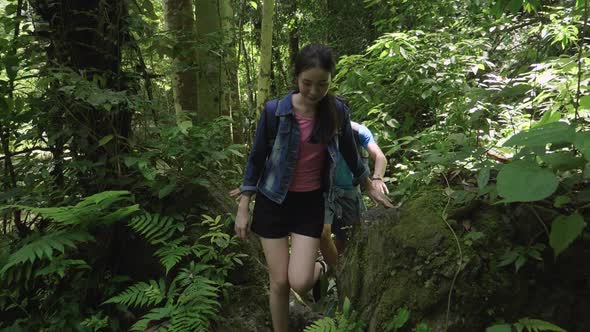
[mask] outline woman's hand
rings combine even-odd
[[[234,198],[235,200],[239,202],[241,198],[241,193],[240,188],[236,188],[228,192],[230,197]],[[249,197],[252,199],[253,199],[257,196],[254,194],[253,194]]]
[[[249,207],[250,197],[242,195],[240,199],[240,203],[239,203],[235,221],[235,231],[237,235],[240,239],[244,240],[248,237],[250,230],[250,218]]]
[[[240,190],[240,188],[236,188],[230,191],[229,192],[229,196],[233,198],[236,198],[236,200],[239,200]]]

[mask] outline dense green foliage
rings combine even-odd
[[[400,199],[442,175],[468,179],[462,187],[448,187],[453,199],[466,201],[483,198],[493,202],[535,202],[543,206],[549,203],[562,212],[552,227],[550,244],[558,254],[581,233],[585,224],[578,211],[587,207],[588,155],[588,116],[590,109],[588,90],[589,74],[588,43],[579,42],[584,9],[583,2],[578,1],[573,7],[542,7],[537,2],[524,2],[523,12],[517,15],[524,23],[512,26],[513,15],[490,15],[499,8],[472,13],[441,28],[430,26],[430,30],[411,30],[386,34],[375,41],[365,54],[345,57],[340,62],[340,71],[337,77],[340,93],[349,99],[356,116],[376,130],[387,154],[397,163],[391,175]],[[558,227],[565,218],[578,226]]]
[[[258,65],[262,3],[258,1],[232,1],[231,34],[186,43],[165,27],[162,1],[110,1],[0,0],[0,158],[1,164],[0,219],[0,329],[31,331],[100,331],[143,330],[152,325],[163,331],[213,330],[222,305],[232,301],[228,277],[242,258],[219,198],[240,181],[248,145],[257,121],[255,84]],[[558,260],[582,237],[588,237],[590,158],[590,51],[587,0],[542,1],[538,0],[350,1],[289,1],[277,2],[273,42],[271,95],[278,96],[292,88],[292,60],[299,47],[311,42],[329,43],[339,57],[335,87],[351,106],[353,119],[371,127],[390,162],[386,177],[396,202],[403,203],[424,185],[443,184],[450,205],[468,205],[474,201],[525,208],[538,219],[539,235],[505,249],[505,255],[493,259],[497,267],[519,271],[550,256]],[[206,123],[194,114],[182,119],[175,118],[172,74],[182,66],[192,70],[193,63],[172,64],[177,53],[203,52],[223,59],[221,85],[230,96],[220,118]],[[340,311],[315,323],[308,331],[362,331],[365,327],[347,301]],[[545,321],[524,318],[513,325],[503,323],[490,327],[489,331],[560,330]],[[461,231],[457,240],[468,256],[485,232]],[[418,331],[429,331],[425,325],[410,325],[404,311],[393,312],[388,329],[414,328]]]

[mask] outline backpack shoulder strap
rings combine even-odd
[[[274,144],[275,139],[277,134],[278,122],[277,118],[276,113],[278,109],[279,101],[276,99],[270,101],[265,104],[265,109],[264,111],[266,119],[266,132],[268,141],[268,145],[271,149]]]
[[[343,99],[345,98],[339,95],[336,95],[335,98],[337,107],[344,110],[349,108],[349,105],[346,99]]]
[[[337,117],[338,125],[340,126],[344,112],[346,112],[347,106],[344,100],[339,96],[335,96],[335,101],[336,107],[338,111],[337,113]],[[338,135],[340,135],[342,131],[342,128],[338,127]]]

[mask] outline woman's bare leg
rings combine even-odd
[[[288,276],[289,256],[289,251],[288,238],[270,239],[260,237],[263,249],[269,270],[270,288],[269,302],[274,332],[288,332],[289,292],[290,288]]]
[[[292,234],[291,239],[291,254],[288,269],[288,277],[289,283],[292,289],[301,295],[311,289],[320,275],[321,265],[315,262],[320,241],[321,239],[298,234]]]

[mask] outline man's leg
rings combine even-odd
[[[323,257],[325,261],[331,269],[335,268],[337,265],[339,251],[337,247],[332,239],[332,224],[324,224],[324,226],[321,237],[320,242],[320,250]]]
[[[347,240],[345,239],[347,238],[343,238],[336,236],[333,242],[338,252],[339,253],[343,253],[346,247]]]
[[[339,219],[335,218],[332,225],[332,232],[334,235],[334,240],[335,246],[339,255],[343,253],[351,234],[352,228],[360,225],[361,216],[362,198],[354,192],[352,192],[346,197],[342,197],[339,202],[342,209],[342,217]]]

